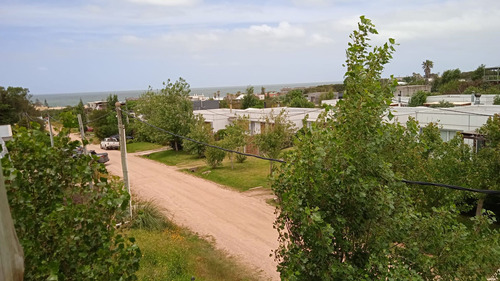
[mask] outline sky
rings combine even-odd
[[[31,94],[67,93],[100,91],[145,90],[150,86],[161,89],[163,80],[185,78],[192,88],[339,81],[343,81],[345,56],[350,33],[356,28],[361,14],[371,19],[379,33],[371,42],[375,46],[394,38],[398,44],[392,62],[386,66],[383,75],[407,76],[415,72],[423,74],[422,62],[428,59],[434,62],[433,73],[440,73],[448,69],[475,70],[479,65],[500,66],[500,0],[419,1],[401,0],[280,0],[272,1],[202,0],[0,0],[0,86],[18,86],[30,89]]]

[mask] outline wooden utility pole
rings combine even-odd
[[[118,123],[119,139],[120,145],[121,159],[123,175],[123,179],[128,192],[130,197],[129,204],[129,210],[130,216],[132,219],[132,197],[130,189],[130,185],[128,175],[127,157],[126,148],[126,139],[125,128],[123,124],[122,117],[122,113],[121,106],[120,102],[116,102],[115,106],[116,108]]]
[[[77,114],[79,125],[81,135],[83,150],[84,154],[87,155],[87,153],[85,141],[85,136],[83,124],[81,116],[81,114]]]
[[[51,119],[50,115],[46,115],[49,117],[47,117],[48,119],[49,131],[51,143],[51,147],[55,147],[54,146],[53,132],[52,129],[51,120],[49,119]]]

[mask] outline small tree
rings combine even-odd
[[[224,160],[226,154],[223,150],[216,148],[211,147],[207,147],[205,151],[205,160],[207,163],[211,168],[215,168],[221,165],[222,165],[222,161]],[[219,146],[222,144],[219,142],[213,142],[214,145]]]
[[[412,107],[421,106],[425,103],[428,95],[428,93],[424,91],[417,91],[410,99],[408,106]]]
[[[279,114],[275,115],[272,111],[270,115],[265,117],[265,125],[259,134],[255,136],[255,142],[259,149],[260,153],[270,158],[277,158],[280,156],[281,150],[291,145],[294,131],[294,125],[288,118],[286,113],[283,109]],[[270,160],[270,174],[272,174],[273,166],[273,162]]]
[[[245,109],[254,107],[259,108],[263,107],[263,105],[261,101],[254,95],[254,87],[252,86],[248,86],[245,94],[242,101],[242,109]]]
[[[247,136],[248,128],[249,124],[248,117],[243,117],[239,116],[231,125],[226,126],[225,133],[224,141],[223,142],[225,147],[232,150],[236,150],[243,153],[243,148],[247,142]],[[245,162],[246,156],[237,154],[237,159],[239,163]],[[234,153],[230,153],[229,155],[231,162],[231,168],[234,169],[233,161]]]
[[[210,124],[205,123],[205,120],[202,115],[197,115],[194,117],[194,121],[191,125],[190,131],[187,137],[202,142],[207,143],[213,140],[213,133]],[[205,145],[200,144],[187,140],[183,140],[183,146],[185,150],[191,154],[195,155],[199,158],[203,158],[206,147]]]

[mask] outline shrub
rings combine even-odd
[[[6,186],[17,233],[25,255],[25,280],[136,280],[135,272],[138,270],[141,253],[133,238],[126,238],[113,227],[117,224],[116,216],[127,209],[129,196],[121,183],[110,181],[103,165],[91,160],[91,156],[83,155],[73,158],[73,151],[80,142],[70,142],[64,131],[54,138],[55,146],[51,147],[48,135],[40,131],[21,128],[16,133],[13,141],[8,142],[11,162],[8,157],[1,159],[6,179]]]
[[[493,104],[496,105],[500,105],[500,95],[498,94],[496,95],[495,96],[493,100]]]
[[[205,151],[205,160],[210,167],[212,168],[216,168],[216,167],[221,165],[223,160],[224,160],[226,153],[225,151],[216,148],[208,147],[207,147]]]
[[[133,212],[133,216],[131,226],[133,229],[154,230],[161,231],[172,226],[158,205],[157,205],[152,201],[142,201],[138,200],[134,205]]]
[[[419,91],[415,93],[410,99],[408,106],[412,107],[421,106],[425,103],[428,95],[428,93],[424,91]]]

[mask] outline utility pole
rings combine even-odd
[[[50,138],[51,142],[51,147],[55,147],[54,146],[53,131],[52,130],[51,120],[50,120],[51,118],[49,114],[47,114],[49,129]]]
[[[129,209],[130,217],[132,220],[132,197],[130,189],[130,185],[128,175],[127,157],[126,148],[126,141],[125,128],[123,124],[122,117],[121,103],[117,101],[115,105],[116,109],[118,122],[119,139],[120,145],[121,159],[123,175],[123,179],[128,192],[130,197],[129,204]]]
[[[85,136],[81,114],[77,114],[79,125],[81,136],[82,141],[83,149],[84,154],[87,155],[87,153],[85,141]]]

